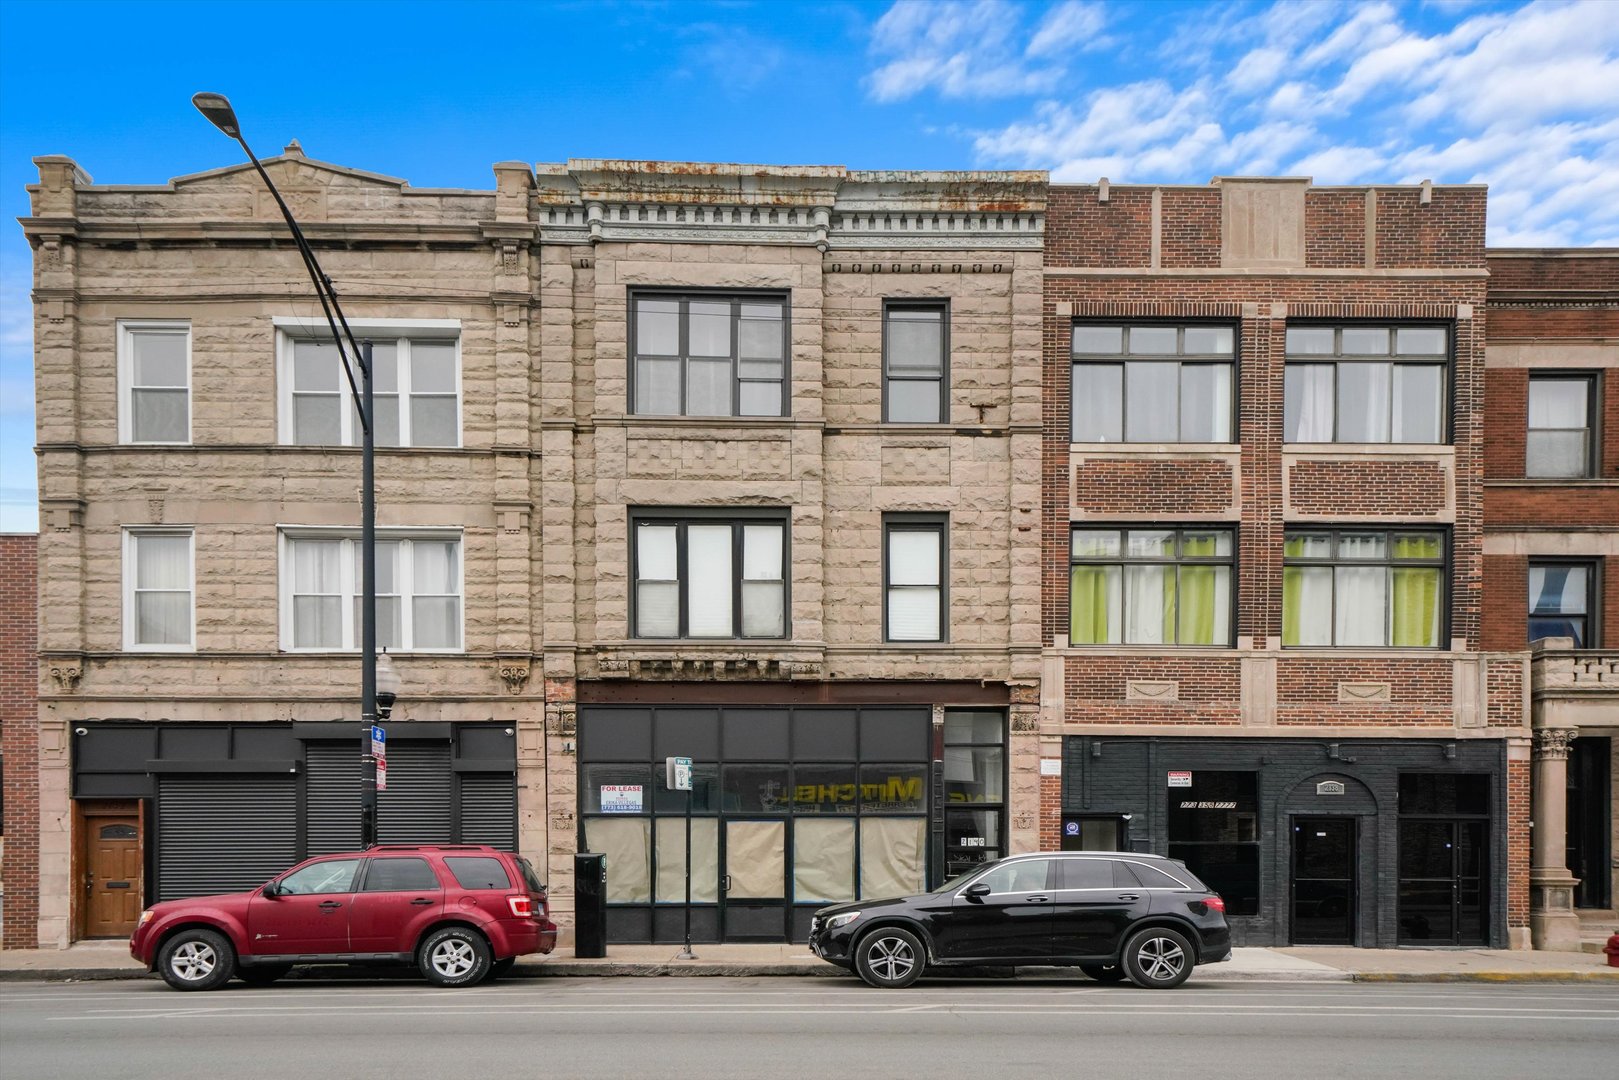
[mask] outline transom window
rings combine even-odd
[[[1120,644],[1232,645],[1232,601],[1233,533],[1230,529],[1074,529],[1071,535],[1070,645]]]
[[[1592,617],[1596,592],[1597,566],[1596,562],[1536,561],[1530,563],[1528,574],[1528,641],[1534,641],[1550,637],[1571,637],[1576,648],[1595,648]]]
[[[462,648],[462,598],[461,537],[457,534],[379,532],[376,547],[377,644],[381,648],[416,651],[456,651]],[[362,620],[361,547],[357,536],[317,532],[283,532],[282,569],[282,648],[292,651],[358,650]]]
[[[1350,326],[1292,326],[1287,329],[1284,407],[1284,441],[1292,443],[1439,443],[1444,441],[1445,376],[1448,358],[1448,331],[1443,326]]]
[[[452,447],[460,445],[460,367],[458,338],[436,330],[432,336],[423,333],[373,338],[373,396],[375,415],[374,444],[379,447]],[[363,430],[337,346],[329,339],[282,334],[282,439],[289,444],[357,446],[363,441]],[[356,386],[364,387],[356,366]]]
[[[631,296],[633,362],[631,396],[633,415],[736,416],[787,416],[787,325],[785,296],[752,296],[636,294]]]
[[[186,444],[190,442],[190,361],[191,334],[189,322],[119,322],[118,327],[118,356],[120,387],[119,417],[120,441],[126,443]]]
[[[1592,410],[1596,381],[1593,375],[1530,375],[1528,390],[1528,422],[1525,475],[1529,477],[1580,478],[1592,476]]]
[[[1283,644],[1290,646],[1376,646],[1439,647],[1446,593],[1444,535],[1439,532],[1343,530],[1288,530],[1284,546],[1283,597]]]
[[[633,523],[635,582],[634,636],[649,638],[777,638],[786,637],[786,521],[780,514],[739,520],[640,518]]]
[[[884,420],[891,422],[940,423],[947,418],[948,381],[947,376],[948,305],[945,301],[891,300],[884,304]]]
[[[1232,432],[1235,331],[1229,326],[1195,325],[1098,325],[1079,323],[1072,328],[1072,440],[1079,443],[1147,442],[1231,442]]]

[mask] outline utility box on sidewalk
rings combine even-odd
[[[574,954],[576,958],[600,958],[606,955],[607,876],[606,855],[597,853],[576,853],[574,867],[575,889],[575,937]]]

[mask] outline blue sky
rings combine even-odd
[[[685,3],[41,3],[0,0],[0,211],[23,217],[36,154],[69,154],[100,183],[149,183],[238,162],[237,149],[191,109],[190,94],[206,88],[230,95],[255,151],[268,156],[296,137],[311,156],[434,186],[491,187],[493,161],[612,157],[840,164],[862,168],[1047,168],[1058,181],[1201,182],[1220,174],[1312,175],[1318,182],[1489,182],[1491,244],[1506,246],[1619,245],[1619,2],[1511,3],[1459,0],[1184,3],[1121,0]],[[29,248],[16,225],[0,224],[0,532],[35,528]]]

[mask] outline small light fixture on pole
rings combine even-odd
[[[389,719],[399,691],[403,687],[402,679],[392,665],[385,648],[377,659],[375,691],[378,718],[385,721]]]
[[[320,301],[358,411],[363,434],[362,451],[361,565],[362,573],[361,634],[361,846],[369,849],[377,841],[377,763],[371,748],[371,729],[378,718],[375,571],[375,491],[374,478],[372,342],[357,343],[341,308],[330,277],[326,275],[287,204],[242,135],[238,119],[228,100],[221,94],[204,92],[193,95],[193,104],[217,128],[240,145],[256,169],[282,213]],[[389,707],[397,690],[398,677],[395,673]],[[355,367],[359,367],[360,381],[356,382]]]

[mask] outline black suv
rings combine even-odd
[[[1103,983],[1128,979],[1145,988],[1172,988],[1186,980],[1195,964],[1229,960],[1230,938],[1223,901],[1180,862],[1159,856],[1117,852],[1050,852],[1014,856],[977,868],[924,895],[846,903],[820,909],[813,918],[809,938],[810,949],[824,960],[856,971],[872,987],[903,988],[913,984],[929,966],[1075,965]]]

